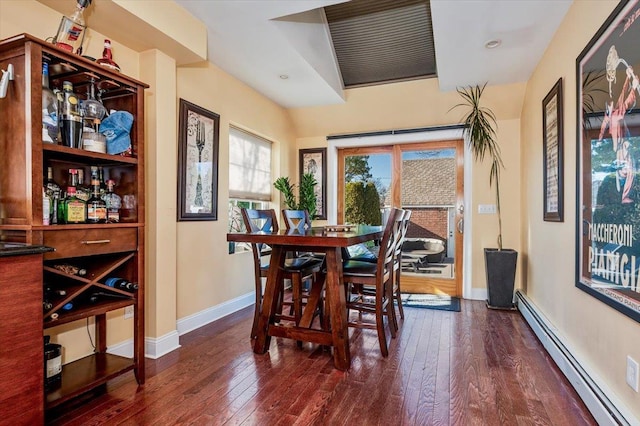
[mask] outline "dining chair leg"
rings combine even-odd
[[[260,277],[260,280],[256,282],[255,291],[255,303],[254,316],[252,328],[251,333],[251,339],[255,339],[257,335],[257,331],[259,318],[261,310],[262,302],[262,280]]]
[[[379,299],[376,303],[376,325],[379,343],[380,349],[383,357],[388,357],[388,350],[385,331],[384,328],[384,316],[382,303]]]
[[[404,314],[401,295],[400,284],[401,276],[401,272],[398,268],[397,272],[394,277],[396,282],[394,294],[395,298],[397,302],[398,309],[400,316],[401,319],[404,320]]]
[[[394,339],[396,337],[396,333],[399,328],[397,319],[395,311],[394,297],[393,290],[393,275],[389,280],[387,287],[386,285],[387,312],[391,334]]]

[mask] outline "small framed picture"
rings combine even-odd
[[[299,167],[300,177],[299,182],[301,182],[303,174],[309,173],[313,175],[318,183],[315,187],[315,191],[317,199],[317,204],[315,219],[326,220],[327,216],[326,197],[327,178],[326,159],[326,148],[319,148],[315,149],[301,149],[299,152]]]

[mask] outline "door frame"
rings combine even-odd
[[[328,182],[327,194],[328,210],[327,223],[337,224],[337,148],[382,145],[390,145],[400,143],[424,142],[440,140],[451,140],[464,139],[463,132],[463,125],[453,125],[439,127],[396,131],[388,131],[365,134],[327,136],[327,158],[328,176],[332,177]],[[474,259],[471,243],[473,229],[472,222],[473,218],[472,211],[472,190],[466,190],[464,196],[464,202],[466,214],[464,220],[465,233],[463,237],[463,270],[462,297],[466,299],[479,300],[487,300],[487,288],[473,288],[472,283],[472,266]],[[474,163],[465,138],[464,149],[464,184],[466,188],[472,188],[472,179],[474,167]]]
[[[426,277],[401,276],[401,286],[409,292],[437,293],[442,291],[453,296],[462,297],[463,289],[463,264],[464,254],[463,250],[464,240],[464,232],[458,232],[458,223],[464,220],[464,144],[462,139],[456,140],[449,140],[407,143],[400,143],[392,145],[386,145],[338,148],[337,163],[337,217],[340,224],[344,219],[344,175],[345,157],[352,156],[386,154],[391,155],[391,162],[390,206],[402,208],[401,192],[402,182],[402,157],[405,152],[424,150],[428,151],[448,149],[456,149],[455,177],[456,181],[456,195],[453,228],[455,242],[454,249],[454,279]]]

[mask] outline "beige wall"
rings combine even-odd
[[[640,418],[640,395],[625,384],[626,355],[631,355],[636,361],[640,361],[640,325],[574,286],[576,171],[576,95],[575,60],[585,46],[616,5],[617,1],[580,1],[573,4],[527,86],[522,115],[522,181],[528,183],[522,186],[522,211],[525,215],[522,230],[522,237],[527,258],[526,293],[558,330],[579,357],[618,398],[632,411],[636,418]],[[542,131],[541,102],[559,77],[563,77],[564,95],[564,135],[565,219],[563,223],[543,222],[542,217]]]
[[[412,81],[346,90],[346,104],[294,109],[291,114],[296,130],[298,149],[327,146],[326,137],[330,135],[458,124],[464,112],[463,108],[449,110],[462,101],[455,91],[441,92],[435,79]],[[501,176],[503,184],[501,190],[504,246],[521,251],[520,233],[521,221],[520,203],[512,201],[519,199],[520,176],[520,115],[525,88],[524,83],[502,86],[488,86],[483,96],[483,104],[494,111],[498,119],[498,140],[506,168]],[[472,227],[465,230],[470,241],[472,259],[470,276],[472,288],[486,289],[483,255],[484,247],[497,247],[498,222],[496,215],[477,215],[477,204],[495,204],[495,192],[489,186],[489,162],[480,164],[470,164],[472,171],[471,188],[464,189],[471,192],[471,206],[466,206],[466,213],[471,215]],[[518,266],[517,284],[520,280],[522,267]]]
[[[218,220],[209,222],[179,222],[178,227],[177,254],[177,318],[183,318],[253,291],[253,273],[252,258],[249,252],[229,255],[226,234],[228,227],[228,140],[229,128],[231,124],[250,131],[273,142],[273,165],[274,179],[279,174],[286,175],[295,152],[292,125],[287,111],[209,63],[178,68],[178,96],[220,115],[220,143],[218,179]]]

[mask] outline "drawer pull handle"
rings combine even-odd
[[[106,244],[110,243],[110,240],[108,239],[105,239],[101,240],[86,240],[81,242],[81,244],[91,245],[92,244]]]

